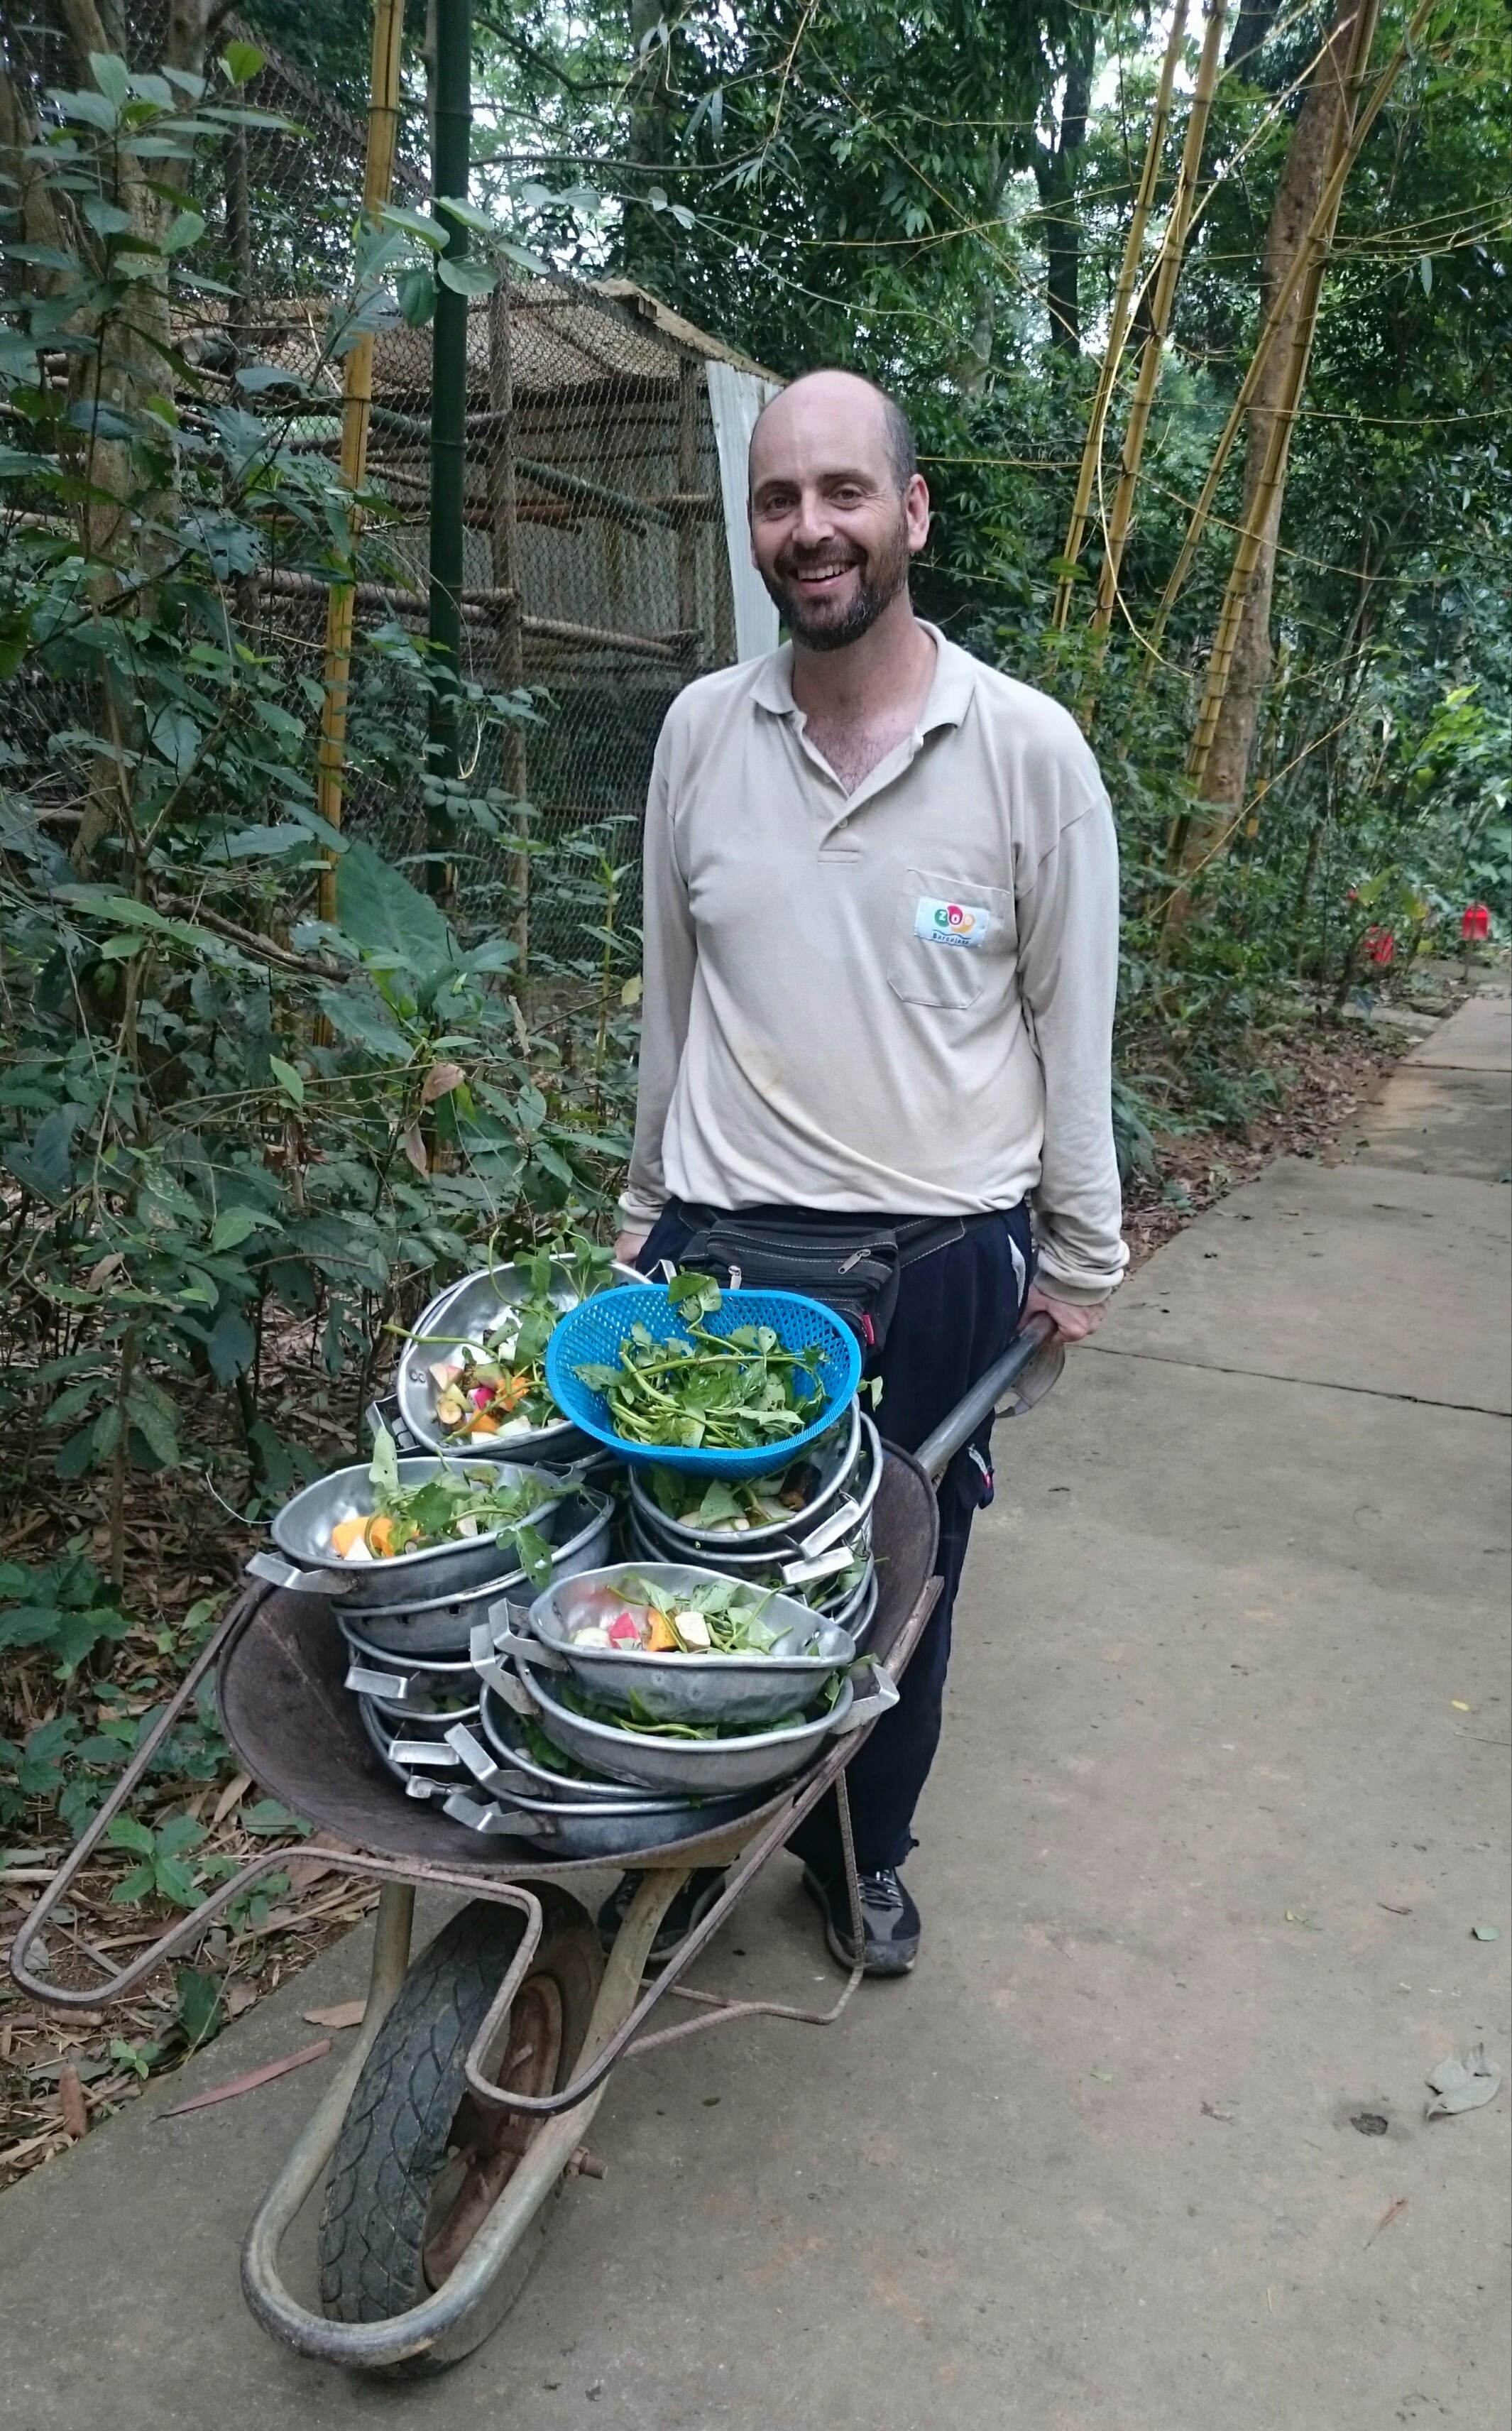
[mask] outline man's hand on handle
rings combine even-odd
[[[1090,1304],[1071,1303],[1058,1300],[1035,1285],[1032,1285],[1026,1299],[1024,1313],[1026,1318],[1039,1313],[1047,1315],[1054,1325],[1058,1338],[1068,1344],[1087,1339],[1102,1321],[1108,1304],[1106,1300]]]

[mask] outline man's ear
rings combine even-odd
[[[923,476],[916,472],[911,478],[904,497],[910,553],[919,553],[928,543],[932,513],[929,491]]]

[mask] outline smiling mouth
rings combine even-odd
[[[835,586],[845,575],[856,569],[852,561],[820,566],[797,569],[790,578],[805,589],[818,593]]]

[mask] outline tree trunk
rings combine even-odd
[[[628,158],[636,168],[647,171],[664,168],[668,159],[670,141],[667,97],[667,48],[665,41],[656,39],[666,14],[663,0],[630,0],[630,23],[631,59],[628,80],[629,118]],[[638,277],[656,260],[658,251],[647,207],[638,193],[623,221],[622,252],[628,275]]]
[[[1269,32],[1277,12],[1278,0],[1241,0],[1241,7],[1223,61],[1225,74],[1243,73],[1258,55]]]
[[[1063,630],[1068,619],[1075,565],[1085,535],[1093,493],[1100,467],[1107,413],[1117,376],[1167,138],[1175,74],[1184,40],[1186,0],[1175,0],[1140,177],[1134,194],[1106,344],[1085,437],[1052,617],[1055,628]]]
[[[108,405],[129,417],[172,380],[167,360],[171,340],[167,264],[163,259],[149,275],[133,280],[125,305],[101,325],[99,353],[80,360],[74,402],[85,410]],[[135,528],[143,521],[160,525],[167,519],[168,501],[141,493],[128,444],[93,433],[84,418],[79,467],[82,479],[81,537],[96,570],[92,578],[96,599],[105,601],[116,588],[115,565],[132,550]],[[70,856],[77,869],[87,871],[118,813],[124,779],[121,753],[131,739],[136,709],[105,676],[100,731],[108,746],[97,761]],[[158,244],[176,207],[152,186],[159,163],[144,163],[124,143],[114,152],[114,202],[129,213],[134,230]],[[117,12],[92,0],[63,0],[63,12],[77,59],[81,85],[89,82],[91,54],[122,51]],[[165,64],[197,75],[203,72],[209,0],[174,0],[165,41]],[[151,599],[143,594],[142,612],[151,613]]]
[[[1059,126],[1052,145],[1036,153],[1034,171],[1039,193],[1047,259],[1047,299],[1052,345],[1072,353],[1079,352],[1081,336],[1079,283],[1081,226],[1074,209],[1078,155],[1084,142],[1095,65],[1096,21],[1089,12],[1078,20],[1077,28],[1067,42],[1065,91]]]
[[[1299,254],[1309,246],[1325,189],[1348,141],[1376,12],[1376,0],[1336,0],[1333,23],[1304,96],[1275,197],[1262,261],[1260,286],[1263,323],[1274,331],[1250,410],[1239,541],[1188,769],[1206,807],[1179,842],[1179,865],[1189,874],[1221,849],[1239,823],[1260,707],[1271,664],[1270,612],[1290,429],[1304,378],[1332,227],[1318,245],[1316,265],[1279,304]],[[1184,887],[1172,899],[1168,926],[1179,928],[1190,905]]]

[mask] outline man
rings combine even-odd
[[[1110,1104],[1110,1043],[1117,974],[1117,878],[1114,824],[1093,757],[1069,714],[1045,696],[977,662],[913,613],[908,562],[927,542],[930,505],[906,419],[893,401],[853,374],[821,370],[794,382],[759,417],[749,450],[749,525],[753,559],[792,636],[773,656],[723,669],[685,688],[669,710],[656,753],[646,823],[644,1013],[636,1134],[617,1251],[647,1272],[684,1250],[710,1211],[780,1211],[784,1226],[855,1214],[915,1229],[932,1246],[902,1271],[877,1372],[882,1434],[913,1449],[1002,1352],[1027,1312],[1044,1309],[1067,1342],[1092,1333],[1125,1264]],[[868,1973],[905,1973],[919,1949],[920,1917],[898,1871],[914,1844],[911,1819],[938,1740],[952,1612],[973,1512],[990,1498],[988,1424],[941,1482],[938,1602],[891,1711],[848,1769]],[[832,1801],[793,1836],[834,1955],[851,1964],[851,1922]],[[701,1874],[670,1911],[657,1948],[664,1955],[718,1895],[719,1875]],[[600,1920],[609,1936],[628,1904],[629,1877]]]

